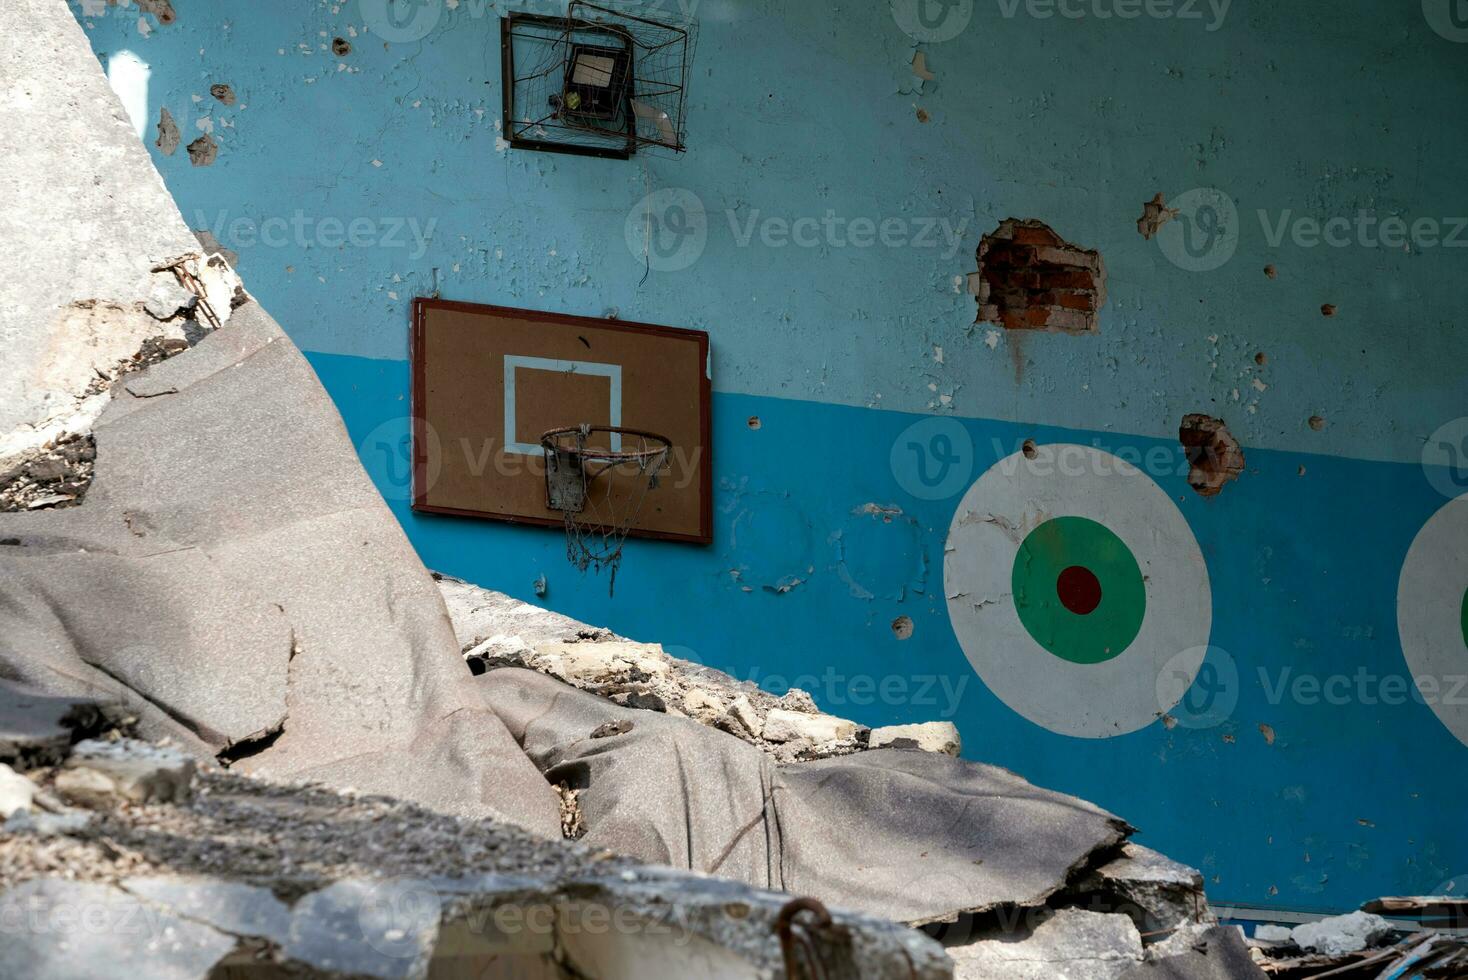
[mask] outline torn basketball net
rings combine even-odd
[[[563,513],[568,560],[582,571],[610,569],[609,594],[613,592],[626,538],[638,518],[648,493],[658,488],[660,475],[667,467],[672,446],[668,439],[655,433],[617,427],[584,425],[550,430],[541,437],[546,466],[547,507]],[[598,435],[607,437],[604,445],[592,445],[589,440]]]

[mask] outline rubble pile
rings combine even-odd
[[[776,925],[789,897],[636,863],[604,851],[546,839],[492,820],[466,820],[438,814],[398,800],[305,784],[271,784],[195,764],[178,750],[111,734],[75,745],[60,765],[16,770],[0,763],[0,923],[26,923],[18,930],[7,926],[0,947],[0,976],[22,978],[115,975],[190,977],[233,975],[406,978],[445,974],[488,978],[587,976],[633,979],[649,975],[731,977],[782,976],[785,966]],[[908,929],[834,909],[830,925],[808,931],[813,950],[841,976],[933,980],[951,975],[940,946]],[[66,927],[81,913],[87,915],[85,930]]]
[[[31,452],[16,457],[0,475],[0,511],[16,511],[55,507],[74,506],[81,502],[91,482],[96,455],[95,444],[90,436],[67,434],[57,440],[49,441]]]
[[[622,706],[685,717],[739,738],[783,762],[831,758],[880,747],[915,748],[958,756],[962,746],[957,728],[949,721],[871,729],[820,711],[810,694],[796,687],[778,696],[713,668],[669,656],[657,643],[633,643],[610,632],[435,572],[465,660],[475,674],[510,666],[539,672]]]
[[[1249,944],[1252,957],[1268,977],[1286,980],[1328,975],[1346,980],[1361,978],[1460,978],[1468,976],[1468,937],[1463,931],[1468,925],[1468,901],[1444,896],[1381,899],[1370,902],[1361,910],[1293,926],[1259,926]],[[1410,917],[1394,922],[1375,912],[1386,911]],[[1452,934],[1424,926],[1435,923],[1457,930]]]

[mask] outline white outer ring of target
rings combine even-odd
[[[1058,734],[1086,738],[1113,737],[1142,729],[1173,708],[1195,681],[1210,639],[1212,607],[1209,574],[1198,543],[1176,504],[1150,477],[1121,459],[1092,447],[1070,444],[1037,446],[1033,460],[1019,452],[995,464],[973,484],[961,501],[950,526],[945,550],[944,586],[951,623],[964,654],[987,687],[1008,706],[1036,724]],[[1020,621],[1012,593],[1013,562],[1027,534],[1046,521],[1063,516],[1087,517],[1109,528],[1132,551],[1144,579],[1146,607],[1138,636],[1123,653],[1101,664],[1073,664],[1052,654],[1033,639]],[[1169,684],[1158,684],[1164,670],[1177,677]]]
[[[1465,589],[1468,585],[1468,500],[1468,494],[1448,502],[1427,521],[1409,548],[1398,583],[1397,616],[1400,644],[1416,687],[1424,677],[1437,680],[1436,695],[1413,699],[1426,701],[1443,725],[1462,743],[1468,746],[1468,704],[1460,697],[1446,704],[1446,695],[1461,686],[1451,679],[1468,674],[1468,651],[1465,646],[1460,616]]]

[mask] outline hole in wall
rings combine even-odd
[[[1272,279],[1277,278],[1277,268],[1272,264],[1265,266],[1263,271],[1267,278]]]
[[[1243,473],[1245,460],[1240,444],[1231,434],[1223,420],[1202,414],[1191,414],[1184,417],[1179,432],[1179,439],[1190,466],[1188,483],[1200,496],[1213,496],[1219,494],[1225,484],[1238,478]]]
[[[1098,252],[1072,245],[1039,220],[1005,219],[995,231],[983,237],[978,250],[978,321],[998,324],[1008,329],[1078,334],[1098,331],[1098,314],[1106,299],[1104,264]]]
[[[1038,449],[1034,439],[1026,439],[1022,445],[1022,452],[1025,457],[1032,460],[1036,458],[1038,454]]]
[[[752,430],[759,430],[762,426],[762,420],[757,416],[751,416],[747,421],[748,428]]]
[[[908,639],[913,635],[915,627],[911,618],[904,615],[893,620],[891,624],[891,629],[895,637],[899,640],[904,640]]]
[[[1321,306],[1321,314],[1326,317],[1332,317],[1336,315],[1337,311],[1337,307],[1333,304],[1326,303]]]
[[[342,37],[335,37],[332,42],[332,53],[338,57],[344,57],[350,54],[352,50],[352,46],[349,41]]]

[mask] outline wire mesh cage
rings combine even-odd
[[[502,58],[504,77],[504,130],[512,147],[627,159],[640,149],[659,148],[682,153],[686,148],[687,85],[696,43],[696,25],[636,16],[579,0],[573,0],[565,17],[513,12],[502,19]]]

